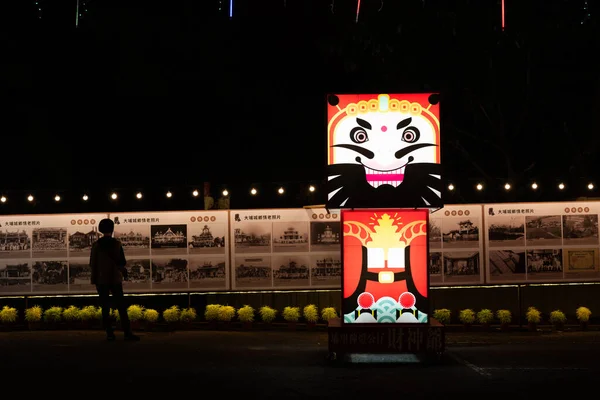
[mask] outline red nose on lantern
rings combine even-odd
[[[416,301],[416,300],[415,296],[411,293],[409,292],[405,292],[401,294],[399,298],[399,302],[403,309],[407,309],[411,308],[415,305]]]
[[[359,307],[369,309],[373,305],[375,301],[374,297],[371,293],[367,292],[363,292],[358,296],[357,301]]]

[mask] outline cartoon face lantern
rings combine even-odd
[[[344,323],[428,323],[428,246],[427,227],[429,210],[342,210],[343,242],[342,310]]]
[[[350,95],[330,96],[328,110],[328,195],[327,208],[400,207],[441,207],[443,203],[441,198],[440,137],[439,108],[436,94],[419,94],[397,95],[380,94],[376,95]]]

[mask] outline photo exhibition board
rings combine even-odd
[[[413,94],[332,94],[327,97],[327,153],[328,157],[327,176],[327,209],[356,208],[416,208],[439,207],[443,205],[442,194],[439,104],[439,96],[434,93]]]
[[[341,237],[339,212],[333,210],[329,213],[324,209],[273,209],[271,210],[231,210],[230,215],[230,224],[232,243],[232,286],[234,290],[328,288],[339,289],[341,285]]]
[[[126,258],[129,278],[123,285],[126,292],[174,292],[191,290],[220,291],[229,289],[229,264],[228,211],[182,211],[180,212],[159,212],[115,213],[109,214],[115,223],[115,236],[123,245]]]
[[[483,221],[482,206],[476,205],[445,205],[443,209],[431,210],[429,218],[429,260],[430,282],[431,286],[445,286],[483,284],[485,279],[484,266],[484,238],[481,232]]]
[[[428,323],[429,302],[428,245],[428,209],[413,210],[383,209],[341,210],[343,236],[342,241],[342,303],[343,323],[348,324],[413,323]]]
[[[20,215],[0,216],[0,295],[24,295],[82,293],[90,292],[95,289],[90,283],[91,271],[89,265],[90,250],[93,243],[101,236],[97,229],[98,223],[101,219],[106,218],[108,214],[54,214],[52,215]]]
[[[598,215],[600,211],[600,202],[558,202],[554,203],[484,204],[485,226],[487,248],[487,283],[552,282],[569,282],[596,281],[600,279],[599,260]]]

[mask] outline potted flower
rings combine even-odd
[[[176,328],[176,324],[180,321],[180,316],[181,312],[179,307],[175,305],[163,311],[163,318],[167,324],[167,328],[171,330],[173,330]]]
[[[531,331],[537,331],[537,326],[541,321],[541,312],[535,307],[532,306],[527,308],[526,317],[528,324],[528,329]]]
[[[189,307],[181,310],[180,317],[180,323],[188,329],[192,328],[191,327],[192,323],[196,321],[197,317],[197,313],[195,308]]]
[[[263,322],[265,327],[270,327],[272,322],[275,320],[277,314],[277,310],[269,306],[264,305],[266,306],[262,306],[259,310],[259,313],[260,317]]]
[[[79,315],[81,323],[82,328],[87,329],[91,329],[93,323],[97,318],[97,310],[95,306],[90,305],[84,307],[80,309]]]
[[[71,329],[78,328],[78,324],[80,321],[80,309],[73,305],[63,309],[62,319],[66,322],[67,329]]]
[[[591,311],[589,308],[581,306],[576,309],[576,316],[579,322],[580,326],[582,330],[586,330],[588,326],[590,317],[591,315]]]
[[[62,316],[63,308],[58,306],[54,306],[45,310],[43,314],[43,321],[49,328],[54,329],[58,329],[59,325],[62,320]]]
[[[294,330],[296,329],[296,324],[300,317],[300,309],[301,308],[297,307],[286,306],[284,309],[282,314],[284,319],[288,324],[288,328]]]
[[[451,311],[448,309],[444,308],[442,309],[438,309],[434,310],[433,314],[433,318],[439,322],[444,325],[446,325],[450,324],[451,318]]]
[[[208,323],[209,330],[210,329],[216,329],[217,327],[217,322],[219,319],[219,311],[222,306],[219,304],[208,304],[205,309],[204,315],[205,319]]]
[[[494,318],[494,313],[489,309],[483,309],[478,312],[477,311],[476,318],[478,323],[482,325],[482,326],[485,330],[489,330],[489,328]]]
[[[0,322],[5,329],[13,329],[16,324],[18,317],[18,312],[16,308],[7,306],[4,306],[0,312]]]
[[[158,320],[159,316],[159,312],[157,310],[153,309],[144,309],[143,312],[142,317],[144,324],[144,329],[148,331],[152,330],[152,329]]]
[[[317,306],[313,304],[308,304],[310,305],[306,305],[303,309],[303,314],[304,318],[307,322],[307,328],[312,330],[315,326],[319,318],[318,310]]]
[[[469,329],[476,319],[476,315],[474,311],[471,309],[464,309],[459,311],[459,320],[463,325],[465,329]]]
[[[219,308],[218,319],[219,321],[223,323],[222,327],[226,329],[229,329],[231,325],[231,322],[234,318],[236,314],[236,309],[232,306],[226,305]]]
[[[330,320],[338,317],[337,313],[334,307],[326,307],[321,310],[321,318],[328,324]]]
[[[255,316],[255,312],[254,308],[249,305],[244,305],[244,306],[237,310],[238,319],[242,322],[242,327],[245,329],[251,329],[254,321]]]
[[[500,323],[500,326],[502,331],[507,331],[509,328],[512,321],[512,315],[510,311],[505,309],[501,309],[496,311],[496,316]]]
[[[564,324],[566,323],[567,319],[565,313],[560,310],[555,310],[550,313],[549,319],[555,330],[560,331],[564,330]]]
[[[141,324],[143,320],[144,307],[135,304],[129,306],[127,310],[127,314],[129,318],[132,330],[137,330],[141,329]]]
[[[25,320],[28,325],[28,329],[33,330],[37,330],[41,329],[41,323],[43,314],[43,310],[40,306],[36,305],[26,309],[25,312]]]

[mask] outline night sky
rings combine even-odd
[[[201,186],[203,182],[247,186],[254,183],[321,182],[325,179],[326,151],[326,93],[363,92],[441,92],[442,157],[446,179],[464,189],[447,202],[478,201],[471,189],[478,180],[498,189],[507,181],[520,188],[512,197],[492,200],[526,200],[527,185],[533,180],[553,186],[561,179],[569,183],[570,199],[584,194],[584,185],[600,176],[597,160],[600,105],[599,13],[592,1],[506,1],[506,31],[501,31],[500,1],[362,0],[359,23],[355,23],[356,1],[335,0],[332,14],[330,0],[234,0],[234,19],[228,19],[228,1],[219,12],[219,1],[130,1],[88,0],[76,29],[74,5],[55,0],[40,0],[41,15],[33,1],[10,0],[2,4],[0,73],[2,104],[2,173],[0,192],[40,191],[78,193],[83,190],[171,188]],[[547,190],[545,199],[555,199],[554,190]]]

